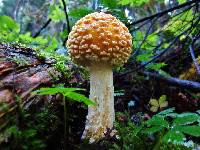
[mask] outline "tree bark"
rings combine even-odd
[[[25,48],[15,45],[15,46],[4,44],[0,44],[0,104],[5,104],[8,106],[9,110],[5,112],[1,108],[0,113],[0,125],[5,123],[4,116],[7,115],[7,112],[12,112],[16,107],[16,97],[20,98],[23,106],[28,109],[32,102],[36,101],[40,102],[46,100],[46,99],[51,100],[51,96],[34,96],[30,93],[38,88],[42,85],[52,85],[52,78],[50,74],[58,75],[58,72],[54,70],[52,66],[48,64],[43,60],[39,59],[36,55],[35,51],[29,48]]]

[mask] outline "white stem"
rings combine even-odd
[[[89,138],[91,142],[95,141],[103,137],[109,127],[110,130],[113,126],[113,123],[115,118],[114,105],[114,93],[113,80],[113,76],[112,67],[108,65],[104,64],[97,64],[99,65],[94,65],[90,67],[89,66],[90,72],[90,96],[89,98],[94,101],[95,101],[96,105],[97,106],[89,106],[88,111],[87,119],[85,129],[82,138]]]

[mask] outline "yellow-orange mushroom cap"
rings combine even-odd
[[[109,14],[95,12],[87,15],[78,21],[72,29],[68,37],[67,45],[68,47],[69,53],[73,61],[79,65],[88,66],[92,65],[94,63],[107,63],[113,66],[117,66],[125,63],[128,59],[131,53],[132,41],[132,37],[127,28],[123,23],[113,16]]]

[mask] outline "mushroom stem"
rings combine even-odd
[[[90,75],[90,94],[89,98],[96,102],[96,106],[89,106],[88,111],[87,119],[85,129],[82,138],[89,138],[91,143],[98,140],[103,137],[109,127],[110,130],[113,126],[113,123],[115,118],[114,105],[114,96],[113,77],[112,66],[110,65],[105,64],[101,63],[102,64],[95,64],[89,67]]]

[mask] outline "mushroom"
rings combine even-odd
[[[131,53],[132,41],[132,37],[125,25],[112,15],[101,12],[96,12],[87,15],[78,21],[72,29],[68,36],[67,45],[72,61],[79,65],[87,67],[89,71],[90,75],[90,94],[89,98],[94,101],[95,101],[96,105],[94,106],[89,106],[85,129],[83,133],[82,138],[89,138],[91,142],[97,141],[104,136],[108,129],[112,129],[115,118],[114,105],[114,98],[113,75],[112,68],[116,66],[120,66],[127,61]]]

